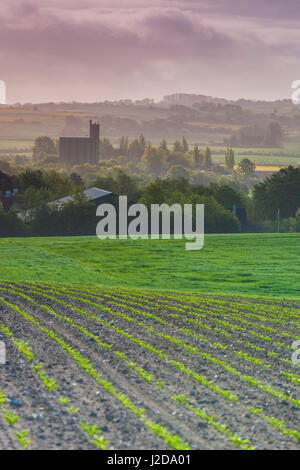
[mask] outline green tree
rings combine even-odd
[[[146,186],[143,191],[143,195],[139,201],[139,203],[144,204],[149,208],[151,207],[151,204],[161,204],[165,201],[167,197],[167,193],[161,180],[155,180],[157,181],[153,181]]]
[[[81,177],[78,173],[74,172],[70,175],[70,179],[74,186],[79,187],[83,187],[84,185],[84,183]]]
[[[144,149],[142,150],[140,146],[139,141],[136,139],[134,139],[130,144],[129,146],[128,153],[130,157],[135,158],[139,158],[143,155],[144,151]]]
[[[57,154],[56,146],[55,143],[50,137],[46,136],[40,136],[35,139],[33,149],[33,161],[37,161],[49,155]]]
[[[169,169],[167,173],[167,177],[170,179],[178,180],[179,179],[184,179],[187,181],[189,181],[190,175],[189,173],[183,166],[179,165],[174,165]]]
[[[164,138],[160,144],[159,149],[163,151],[166,155],[169,153],[167,141]]]
[[[233,170],[235,165],[235,161],[234,152],[232,148],[227,148],[227,150],[225,156],[225,166],[228,170],[232,171]]]
[[[40,167],[42,166],[45,170],[47,166],[55,166],[60,165],[60,160],[58,155],[54,154],[55,155],[48,155],[39,160],[36,166]]]
[[[162,173],[163,165],[164,155],[161,149],[150,146],[147,146],[141,161],[144,168],[147,172],[152,173],[158,176]]]
[[[137,179],[131,176],[120,170],[119,170],[114,177],[110,176],[102,177],[104,176],[99,176],[93,181],[92,186],[109,191],[117,195],[127,195],[128,199],[136,200],[140,197],[137,181]]]
[[[174,165],[180,165],[184,167],[189,167],[191,166],[191,162],[189,158],[185,156],[186,155],[181,152],[171,152],[165,157],[166,167],[167,168],[169,168]]]
[[[193,154],[194,164],[196,168],[198,168],[202,166],[203,162],[203,156],[200,152],[198,146],[199,145],[195,145],[194,147]]]
[[[140,158],[142,156],[144,152],[146,147],[146,143],[145,138],[143,134],[141,134],[139,138],[140,156],[139,154]]]
[[[282,128],[278,122],[271,122],[268,126],[266,130],[265,139],[265,145],[272,147],[281,147],[284,136],[284,133]]]
[[[224,208],[221,204],[219,204],[213,196],[200,196],[196,194],[193,194],[188,198],[187,203],[194,204],[204,204],[205,209],[204,216],[204,224],[206,233],[237,233],[241,231],[240,221],[230,212]]]
[[[0,237],[11,237],[24,236],[27,232],[27,228],[24,223],[17,215],[14,211],[10,211],[7,213],[4,212],[3,207],[0,200]]]
[[[176,140],[173,145],[173,152],[183,152],[183,148],[181,142],[178,140]]]
[[[275,219],[277,216],[277,210],[280,209],[281,218],[294,217],[297,210],[300,206],[300,168],[289,166],[289,167],[280,169],[279,172],[275,173],[271,176],[266,178],[263,182],[256,184],[253,189],[253,197],[257,215],[266,219]]]
[[[211,151],[209,147],[207,147],[204,154],[204,165],[205,169],[211,169],[212,165]]]
[[[44,204],[39,205],[33,212],[33,215],[31,225],[35,234],[42,235],[67,235],[71,236],[78,235],[90,235],[94,233],[96,223],[95,206],[92,202],[87,199],[82,190],[78,188],[72,195],[72,199],[67,202],[60,207],[57,207],[53,204],[48,205]]]
[[[241,195],[228,185],[215,185],[214,189],[213,194],[218,203],[219,203],[225,208],[232,208],[234,204],[237,206],[243,206],[243,203]]]
[[[138,191],[136,179],[128,175],[122,171],[119,171],[117,176],[118,192],[119,195],[127,195],[128,199],[136,199],[139,193]]]
[[[291,232],[295,232],[299,233],[300,231],[300,208],[297,209],[297,210],[294,218],[289,218],[289,224],[290,230]]]
[[[5,160],[0,160],[0,171],[1,171],[7,174],[12,175],[13,173],[13,169],[9,162]]]
[[[129,151],[129,141],[128,136],[122,136],[120,140],[119,148],[120,154],[121,155],[127,156]]]
[[[20,192],[24,192],[27,188],[32,186],[36,189],[39,189],[43,187],[46,187],[46,184],[44,180],[44,175],[42,171],[40,170],[32,170],[28,169],[24,172],[23,172],[16,177],[15,176],[14,183],[14,187],[18,188]]]
[[[34,186],[30,186],[23,192],[23,200],[22,207],[24,211],[24,220],[27,222],[31,222],[33,218],[34,212],[35,209],[40,206],[44,203],[50,201],[50,195],[48,190],[43,188],[37,190]]]
[[[184,153],[187,153],[189,151],[189,147],[186,139],[185,138],[184,136],[182,139],[182,149]]]
[[[65,174],[61,174],[56,171],[52,170],[45,173],[43,177],[44,184],[51,196],[51,199],[57,199],[68,195],[74,192],[75,188],[70,178]]]
[[[247,158],[244,158],[238,165],[237,170],[237,174],[243,178],[250,178],[254,176],[256,166],[254,162]]]
[[[115,154],[115,150],[112,144],[108,138],[102,138],[104,139],[100,139],[100,143],[99,150],[100,156],[106,159],[109,158],[113,157]]]

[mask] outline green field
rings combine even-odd
[[[0,337],[1,341],[0,450],[42,449],[63,450],[175,450],[298,450],[300,441],[299,414],[300,405],[297,343],[300,325],[299,293],[300,289],[300,234],[240,234],[236,235],[206,235],[204,250],[184,251],[184,240],[99,240],[94,237],[71,237],[0,239]]]
[[[290,165],[295,166],[300,165],[300,158],[292,157],[287,155],[282,157],[269,155],[270,156],[262,155],[254,155],[250,154],[248,155],[235,155],[235,163],[238,164],[245,158],[249,159],[257,165],[255,166],[264,165],[286,167]],[[220,164],[224,164],[224,155],[214,154],[212,156],[213,162]]]
[[[106,286],[115,286],[174,291],[213,293],[242,294],[252,296],[263,296],[293,298],[300,297],[300,234],[233,234],[228,235],[206,235],[203,251],[185,251],[183,240],[99,240],[94,237],[69,237],[4,239],[0,240],[1,263],[0,268],[0,280],[49,281],[63,283],[77,283],[89,285],[102,284]]]

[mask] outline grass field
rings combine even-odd
[[[46,281],[92,285],[117,286],[158,290],[255,295],[292,298],[300,297],[300,234],[238,234],[234,235],[206,235],[204,249],[199,251],[185,251],[184,240],[99,240],[95,237],[63,237],[24,239],[0,239],[0,280]]]

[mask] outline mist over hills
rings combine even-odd
[[[197,107],[197,105],[204,105],[208,104],[217,105],[235,105],[243,107],[254,106],[254,107],[267,106],[273,106],[288,107],[292,110],[295,106],[290,99],[264,100],[246,99],[242,98],[235,100],[201,94],[183,93],[173,93],[163,96],[161,100],[155,101],[154,99],[146,97],[146,98],[139,100],[125,99],[113,100],[95,101],[91,102],[73,101],[44,102],[36,103],[29,102],[25,103],[16,103],[8,105],[0,105],[0,108],[21,107],[25,108],[30,107],[38,107],[44,109],[50,109],[54,107],[58,107],[65,106],[69,107],[80,106],[90,106],[92,107],[101,105],[124,106],[159,107],[166,108],[171,108],[175,106]]]

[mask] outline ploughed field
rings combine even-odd
[[[6,363],[0,366],[0,449],[267,449],[297,449],[300,441],[300,422],[299,367],[292,362],[293,343],[300,335],[300,306],[289,302],[211,295],[177,294],[103,287],[86,287],[34,282],[1,282],[0,287],[0,341],[6,346]]]

